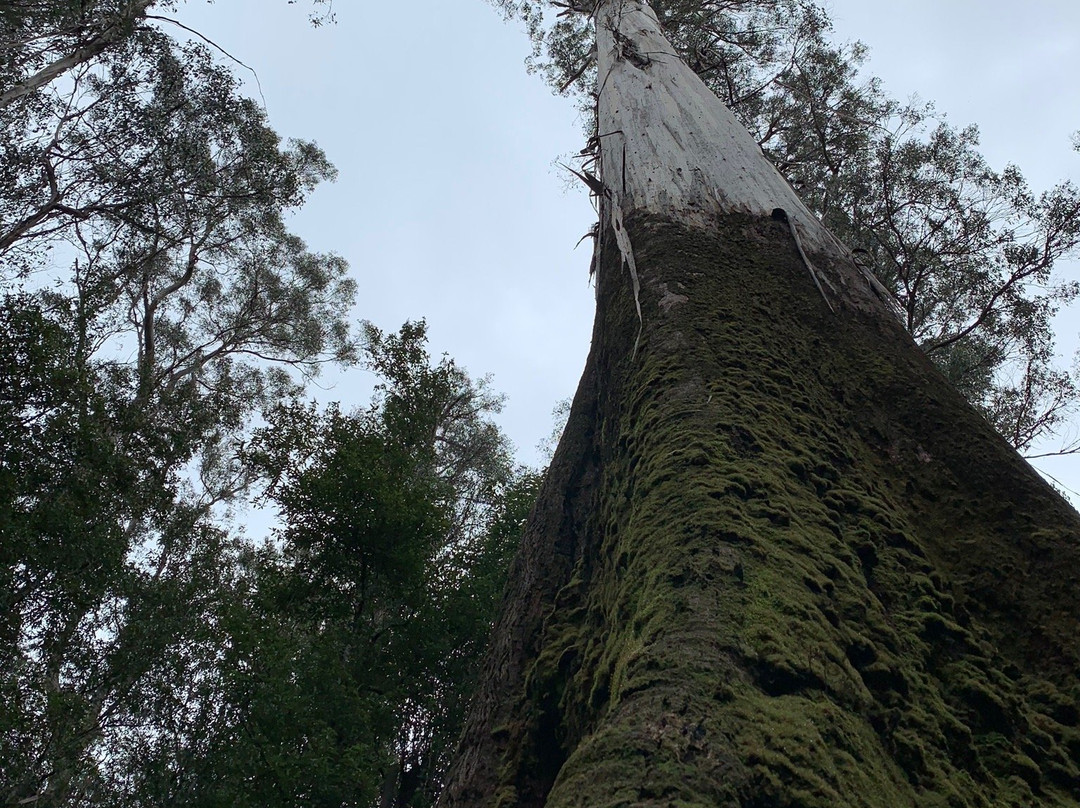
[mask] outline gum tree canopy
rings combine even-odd
[[[594,10],[598,93],[595,185],[602,221],[597,240],[597,311],[591,354],[512,574],[468,727],[440,803],[444,806],[1080,806],[1080,608],[1071,579],[1080,562],[1080,518],[949,383],[904,329],[903,312],[804,205],[736,119],[675,52],[645,0],[602,0]]]

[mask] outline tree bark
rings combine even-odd
[[[1080,567],[1080,518],[947,383],[904,331],[887,299],[803,205],[725,108],[675,56],[642,0],[604,0],[597,9],[602,232],[598,241],[597,312],[591,353],[568,422],[516,559],[465,734],[440,806],[927,806],[1080,805],[1080,604],[1070,581]]]

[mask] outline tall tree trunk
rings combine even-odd
[[[941,806],[1080,805],[1080,604],[1071,580],[1080,568],[1080,518],[945,381],[909,338],[875,285],[807,210],[732,116],[675,55],[643,0],[604,0],[597,10],[603,234],[598,241],[597,314],[590,357],[566,427],[517,558],[466,733],[441,800],[441,806]]]

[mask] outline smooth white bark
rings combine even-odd
[[[601,0],[596,10],[598,77],[598,122],[601,151],[601,176],[615,208],[648,212],[705,226],[719,214],[741,212],[766,216],[781,207],[795,225],[807,251],[842,255],[844,250],[768,160],[747,130],[681,59],[663,35],[655,14],[645,0]]]

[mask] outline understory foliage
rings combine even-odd
[[[1027,454],[1080,450],[1068,437],[1059,438],[1076,406],[1078,376],[1059,364],[1054,350],[1053,315],[1080,295],[1080,286],[1053,273],[1060,260],[1076,256],[1080,237],[1080,187],[1068,180],[1041,194],[1033,193],[1015,164],[996,171],[979,153],[976,127],[955,128],[929,104],[903,103],[889,96],[878,81],[859,72],[867,51],[862,44],[835,45],[830,39],[831,24],[823,7],[812,0],[653,0],[652,6],[676,51],[750,130],[766,154],[815,213],[897,297],[909,331],[945,374],[1017,449]],[[528,63],[560,93],[577,95],[593,129],[597,77],[591,1],[490,0],[508,16],[524,20],[535,49]]]
[[[0,519],[3,620],[0,639],[0,783],[4,804],[215,805],[428,805],[437,797],[509,563],[540,477],[513,467],[508,444],[489,419],[502,402],[446,359],[431,366],[422,324],[407,324],[398,335],[367,328],[364,362],[383,379],[371,407],[350,414],[293,400],[265,412],[267,423],[250,436],[238,459],[248,478],[263,485],[264,504],[277,510],[282,525],[268,542],[253,542],[230,533],[183,493],[176,477],[161,479],[161,450],[138,442],[164,425],[135,421],[98,375],[83,389],[68,332],[25,299],[8,300],[2,323],[5,354],[18,362],[4,366]]]

